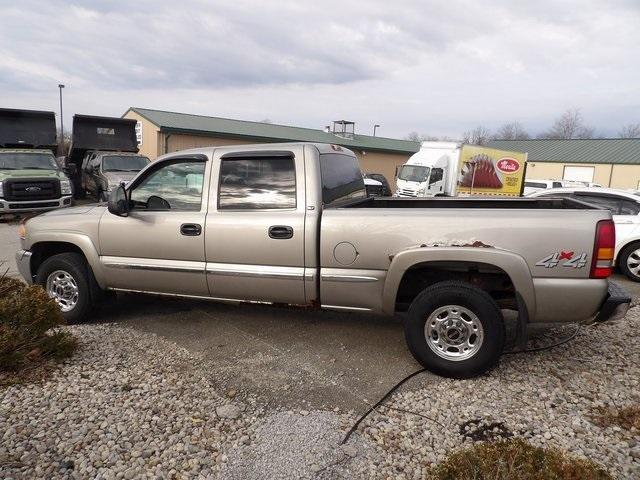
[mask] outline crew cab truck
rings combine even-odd
[[[0,109],[0,215],[9,215],[27,212],[48,210],[70,206],[72,201],[71,183],[65,173],[59,166],[54,156],[54,152],[57,147],[55,117],[53,112],[10,109]]]
[[[611,213],[571,199],[476,199],[472,198],[412,199],[367,197],[357,159],[352,152],[336,145],[296,143],[200,148],[164,155],[141,171],[128,185],[113,190],[107,206],[86,206],[48,213],[25,221],[21,232],[22,246],[15,259],[25,280],[42,285],[71,323],[91,318],[91,309],[105,290],[130,291],[237,302],[250,301],[311,305],[326,309],[390,315],[405,311],[405,336],[410,350],[418,361],[435,373],[452,377],[472,377],[496,365],[505,345],[505,328],[501,309],[517,309],[521,341],[531,324],[603,321],[623,316],[629,306],[630,296],[608,281],[615,242]]]
[[[68,162],[74,174],[75,191],[78,198],[83,198],[88,194],[100,201],[106,201],[111,190],[123,182],[127,182],[149,162],[148,158],[138,154],[138,148],[135,127],[137,121],[130,119],[75,114],[73,120],[73,128],[72,141]]]

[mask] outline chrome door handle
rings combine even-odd
[[[275,239],[289,239],[293,237],[293,228],[289,226],[271,226],[268,230],[268,234],[270,238]]]

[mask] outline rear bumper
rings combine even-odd
[[[33,278],[31,270],[31,262],[32,252],[25,250],[20,250],[16,253],[15,258],[18,270],[21,275],[28,284],[33,284]]]
[[[599,313],[595,317],[594,322],[601,322],[620,319],[624,317],[629,309],[631,301],[631,297],[625,289],[613,282],[609,282],[608,293],[604,301],[601,306]]]
[[[32,201],[13,201],[0,198],[0,213],[8,214],[13,213],[20,213],[38,211],[44,211],[71,206],[73,196],[69,195],[57,199]]]

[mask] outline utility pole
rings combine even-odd
[[[66,87],[63,83],[58,85],[59,91],[60,113],[61,136],[61,139],[59,145],[59,155],[64,155],[64,137],[63,114],[63,108],[62,89]]]
[[[376,124],[375,123],[373,130],[373,136],[376,136],[376,129],[380,127],[380,125]]]

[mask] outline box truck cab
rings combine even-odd
[[[421,197],[454,196],[456,189],[458,160],[460,155],[460,144],[453,142],[423,142],[420,150],[409,158],[406,164],[402,165],[398,171],[395,196],[404,197]]]

